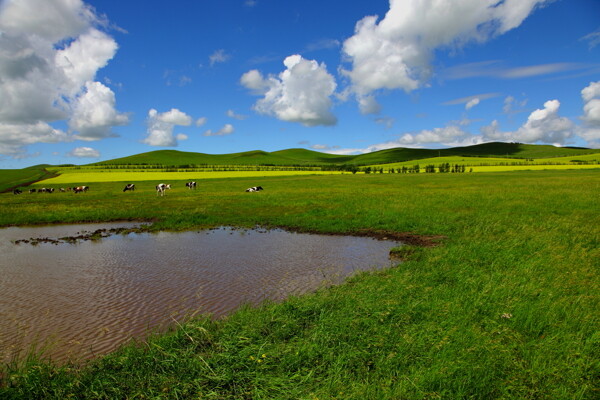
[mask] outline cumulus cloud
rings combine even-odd
[[[100,152],[90,147],[77,147],[71,151],[66,154],[68,157],[89,158],[99,158],[100,156]]]
[[[174,108],[166,112],[160,113],[154,109],[149,110],[147,121],[147,136],[142,142],[152,146],[173,147],[178,145],[178,140],[183,140],[187,139],[187,135],[181,134],[174,136],[173,131],[176,126],[189,126],[192,122],[192,118],[185,113],[177,109]]]
[[[378,22],[378,16],[368,16],[356,23],[354,35],[346,40],[343,45],[343,52],[352,65],[350,69],[341,72],[351,80],[353,90],[359,99],[381,89],[400,89],[410,92],[424,85],[432,74],[431,63],[435,49],[452,46],[459,47],[469,42],[483,42],[519,26],[522,22],[537,6],[545,3],[550,0],[506,0],[502,2],[495,0],[390,0],[390,7],[384,18]]]
[[[195,125],[199,127],[205,125],[207,121],[207,118],[205,117],[201,117],[196,120]]]
[[[222,128],[215,132],[211,130],[209,130],[205,131],[204,136],[223,136],[231,134],[235,131],[233,125],[229,124],[225,124]]]
[[[533,111],[529,116],[527,120],[520,128],[515,131],[509,131],[505,132],[500,130],[499,123],[495,120],[489,125],[482,128],[481,132],[485,141],[511,141],[527,143],[537,143],[535,142],[549,143],[557,145],[564,145],[574,135],[576,128],[575,124],[569,119],[558,115],[560,104],[559,100],[550,100],[544,103],[544,108]]]
[[[241,84],[264,97],[256,102],[253,109],[262,114],[271,115],[283,121],[296,122],[305,126],[332,125],[336,124],[337,120],[330,110],[332,106],[331,98],[336,88],[335,78],[328,73],[325,64],[303,58],[299,55],[293,55],[286,58],[284,62],[286,69],[277,76],[271,75],[264,77],[258,70],[252,70],[244,74],[240,80]]]
[[[107,23],[97,16],[91,7],[78,0],[5,0],[0,8],[0,131],[6,132],[10,130],[13,134],[0,136],[0,153],[9,155],[22,153],[28,144],[44,142],[67,141],[75,139],[96,140],[111,136],[111,126],[128,123],[127,116],[116,111],[114,95],[111,90],[94,80],[98,70],[106,65],[114,56],[118,47],[113,38],[98,29]],[[52,128],[50,124],[57,121],[67,121],[70,131],[65,133]],[[93,101],[98,101],[99,112],[94,114],[90,111]]]
[[[471,139],[472,135],[459,127],[459,126],[452,125],[441,128],[436,128],[429,130],[424,130],[414,133],[407,133],[400,137],[400,139],[394,142],[399,146],[412,145],[410,146],[437,143],[442,143],[450,146],[457,145],[461,145]]]
[[[86,91],[76,99],[73,105],[73,113],[68,126],[73,130],[79,132],[74,137],[77,139],[88,141],[99,140],[108,137],[113,137],[117,136],[112,130],[113,126],[125,125],[129,123],[129,119],[128,115],[122,113],[118,113],[115,108],[116,101],[114,93],[100,82],[94,82],[88,81],[85,85]]]
[[[582,121],[583,121],[583,125],[578,133],[582,137],[587,141],[589,145],[596,148],[600,147],[600,81],[592,82],[585,88],[581,92],[582,98],[584,102]]]
[[[39,122],[28,124],[14,124],[0,123],[0,154],[8,155],[14,157],[20,158],[26,153],[24,146],[31,144],[43,142],[44,143],[53,143],[64,142],[72,140],[64,131],[54,128],[45,122],[37,121]]]

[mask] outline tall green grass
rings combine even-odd
[[[354,234],[382,232],[409,232],[420,235],[444,237],[439,246],[421,249],[397,267],[352,277],[346,284],[254,309],[245,308],[223,320],[198,319],[174,327],[172,332],[132,344],[86,365],[58,365],[33,359],[5,368],[0,386],[0,397],[12,399],[62,398],[401,399],[598,399],[600,368],[599,295],[600,223],[598,170],[581,171],[551,171],[477,174],[353,175],[214,180],[201,182],[196,192],[186,190],[181,182],[164,197],[157,197],[150,186],[124,194],[120,183],[97,184],[86,194],[0,196],[0,225],[32,223],[135,219],[156,219],[154,229],[187,229],[219,225],[287,227],[294,230]],[[261,193],[244,193],[244,188],[259,184],[266,189]]]

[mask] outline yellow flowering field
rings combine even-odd
[[[197,172],[158,172],[150,170],[127,171],[111,170],[72,170],[67,169],[59,171],[61,175],[44,181],[44,185],[63,184],[85,183],[100,182],[127,182],[150,181],[162,181],[166,182],[178,180],[198,180],[220,178],[266,177],[270,177],[292,175],[323,175],[340,174],[343,172],[337,171],[231,171]]]

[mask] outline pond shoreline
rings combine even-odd
[[[13,242],[16,244],[27,243],[34,245],[40,243],[50,243],[54,244],[65,243],[74,243],[81,241],[95,240],[118,234],[126,235],[132,233],[175,232],[180,232],[217,229],[224,226],[200,226],[183,229],[171,229],[167,228],[153,229],[153,224],[161,221],[153,220],[121,220],[109,221],[97,220],[93,221],[87,220],[86,221],[52,224],[35,224],[0,226],[0,229],[13,227],[17,228],[61,226],[87,224],[136,223],[148,224],[139,227],[129,228],[102,228],[91,232],[57,238],[37,238],[19,239]],[[397,232],[382,230],[363,229],[358,231],[342,232],[330,232],[313,229],[302,229],[283,226],[258,225],[251,227],[226,225],[233,229],[262,229],[267,230],[280,229],[292,233],[300,233],[339,236],[367,237],[382,240],[391,240],[418,247],[435,247],[441,245],[447,237],[443,235],[424,235],[407,232]]]

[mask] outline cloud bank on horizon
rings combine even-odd
[[[448,81],[494,77],[507,80],[548,75],[562,71],[599,76],[598,63],[553,62],[518,68],[506,68],[501,60],[487,60],[440,69],[436,59],[443,53],[467,53],[474,46],[481,46],[519,28],[536,11],[554,6],[554,0],[390,0],[385,16],[367,15],[355,22],[354,32],[347,32],[344,40],[324,39],[307,46],[303,55],[293,50],[281,59],[279,72],[263,72],[260,66],[230,77],[241,89],[237,96],[245,96],[251,103],[252,116],[234,112],[236,105],[223,104],[224,115],[237,125],[253,119],[271,119],[307,129],[334,128],[346,117],[338,110],[354,108],[362,118],[389,131],[397,118],[380,114],[391,109],[379,101],[398,91],[409,97],[421,90],[420,98],[440,85],[440,78]],[[80,0],[5,0],[0,5],[0,153],[5,159],[38,156],[41,152],[30,153],[30,147],[42,144],[73,143],[73,150],[63,152],[65,157],[101,157],[97,149],[76,144],[125,139],[119,130],[132,125],[134,112],[118,107],[119,92],[112,91],[109,78],[99,79],[99,71],[108,66],[120,51],[114,32],[128,34],[91,5]],[[533,111],[524,109],[528,100],[497,91],[470,95],[440,103],[444,105],[462,105],[465,114],[457,120],[450,120],[443,126],[396,132],[393,139],[361,146],[314,144],[311,148],[338,154],[362,153],[397,147],[454,146],[503,141],[564,145],[582,143],[590,147],[600,147],[600,81],[587,80],[587,85],[572,89],[580,94],[582,106],[579,115],[561,116],[561,92],[544,100]],[[222,121],[211,129],[203,129],[192,134],[188,131],[208,124],[205,111],[189,104],[186,112],[182,106],[146,105],[146,115],[137,137],[127,137],[129,142],[152,147],[174,147],[185,140],[226,140],[241,134],[234,124]],[[528,112],[528,116],[517,129],[502,130],[499,118],[488,120],[473,134],[467,113],[480,109],[487,100],[504,97],[503,107],[496,115],[514,115],[519,112]],[[208,64],[197,67],[213,71],[232,62],[237,52],[217,46],[206,58]],[[306,55],[339,50],[337,66]],[[590,54],[597,50],[598,34],[597,30],[577,39],[588,41]],[[261,1],[239,3],[248,10],[260,9]],[[190,76],[181,73],[180,88],[193,82]],[[376,140],[366,135],[360,139],[371,143]],[[210,97],[211,93],[197,93],[198,97]],[[180,128],[189,133],[176,133]]]

